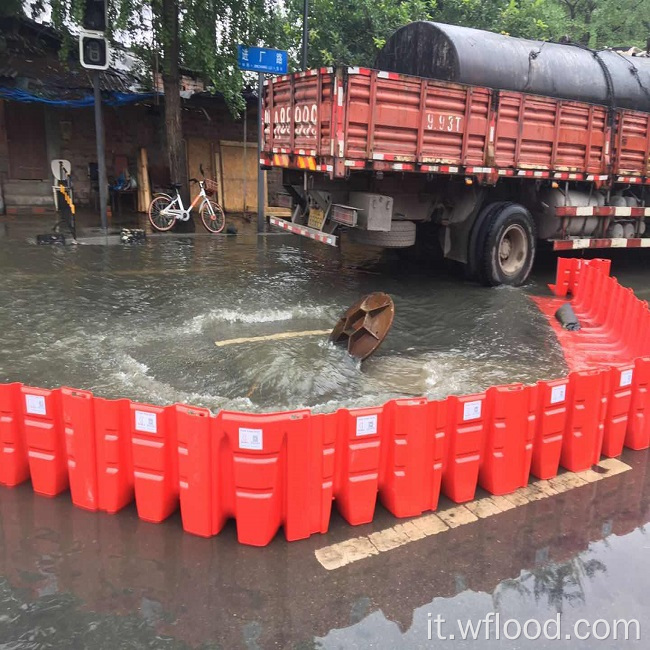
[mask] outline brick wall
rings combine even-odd
[[[127,157],[129,171],[135,175],[139,148],[146,147],[153,183],[162,185],[169,180],[164,145],[164,111],[162,105],[135,105],[119,107],[104,106],[104,112],[107,172],[110,182],[120,170],[116,168],[116,159]],[[76,201],[80,206],[92,201],[90,182],[88,175],[88,165],[97,161],[94,116],[93,108],[74,109],[46,107],[46,126],[47,150],[50,158],[58,157],[71,160]],[[183,105],[182,120],[185,139],[198,138],[211,143],[212,150],[217,152],[220,141],[244,141],[244,118],[234,118],[223,102],[202,98],[194,98]],[[0,182],[8,177],[8,154],[3,105],[0,100]],[[257,104],[250,103],[247,112],[247,140],[254,143],[257,138]],[[268,172],[269,196],[271,203],[279,188],[280,174],[273,172]]]

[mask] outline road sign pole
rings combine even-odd
[[[92,73],[93,80],[94,100],[94,107],[96,139],[98,174],[99,195],[101,228],[105,233],[107,230],[107,191],[108,187],[105,156],[105,144],[104,127],[102,113],[101,97],[99,71],[95,70]]]
[[[258,75],[258,163],[257,167],[258,171],[258,188],[257,192],[258,198],[258,211],[257,228],[259,234],[265,231],[265,185],[264,181],[265,177],[265,173],[262,169],[259,163],[263,148],[263,94],[264,74],[260,72]]]
[[[258,72],[258,183],[257,194],[258,208],[257,229],[259,234],[266,231],[266,202],[265,173],[261,168],[259,162],[262,158],[262,154],[264,143],[264,134],[263,130],[264,124],[263,106],[264,74],[286,74],[288,69],[287,51],[242,45],[238,46],[238,65],[241,70],[253,72]]]
[[[303,24],[302,47],[302,66],[303,70],[307,70],[308,50],[308,22],[309,4],[309,0],[304,0],[303,11]]]

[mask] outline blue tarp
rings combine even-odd
[[[94,95],[88,94],[76,99],[51,99],[37,95],[21,89],[0,86],[0,99],[28,103],[40,103],[57,107],[79,108],[90,107],[94,105]],[[152,99],[156,95],[153,93],[125,93],[113,91],[109,93],[104,93],[102,97],[102,103],[113,106],[119,106],[131,104]]]

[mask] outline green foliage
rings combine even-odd
[[[0,4],[0,17],[17,15],[21,13],[23,8],[22,5],[23,4],[21,0],[3,0]]]
[[[236,65],[238,43],[283,48],[289,44],[286,23],[288,19],[282,0],[175,0],[179,21],[179,66],[204,79],[212,89],[223,94],[234,113],[244,107],[241,92],[245,78]],[[109,30],[108,35],[118,47],[127,46],[139,59],[147,78],[151,78],[151,69],[168,70],[173,63],[165,58],[173,37],[162,18],[163,0],[108,0]],[[44,3],[50,5],[52,24],[64,32],[80,28],[85,0],[36,0],[32,5],[42,9]],[[67,53],[71,40],[69,36],[62,52]]]
[[[329,65],[340,63],[351,65],[368,65],[393,31],[397,28],[413,20],[426,19],[429,15],[427,7],[428,3],[422,0],[311,0],[309,15],[309,54],[308,61],[310,66]],[[288,0],[287,5],[290,19],[287,32],[293,43],[295,53],[299,52],[302,35],[302,22],[303,0]]]
[[[557,40],[565,38],[597,48],[622,45],[646,46],[646,40],[650,35],[650,0],[310,0],[309,65],[314,66],[342,63],[350,65],[371,65],[388,36],[399,27],[414,20],[429,20],[491,30],[516,36],[544,40]],[[301,21],[303,0],[287,0],[288,20],[284,27],[295,52],[299,51],[301,36]]]
[[[574,40],[595,48],[611,46],[632,45],[645,48],[650,34],[650,0],[554,0],[562,9],[564,14],[567,34]]]
[[[388,37],[398,28],[414,20],[431,20],[480,28],[541,40],[557,40],[565,38],[596,48],[611,46],[632,45],[645,48],[650,34],[650,0],[310,0],[309,23],[309,65],[371,65]],[[223,93],[234,112],[242,107],[241,90],[246,78],[236,66],[236,47],[238,43],[289,49],[291,66],[297,70],[300,66],[303,0],[176,0],[179,18],[180,64],[206,79],[212,88]],[[115,41],[127,45],[137,54],[144,68],[149,71],[156,65],[163,70],[168,63],[164,54],[171,39],[160,18],[163,0],[109,0],[110,35]],[[79,25],[84,0],[30,0],[31,8],[37,12],[49,4],[54,25],[60,27]],[[20,11],[21,0],[4,0],[8,13]]]

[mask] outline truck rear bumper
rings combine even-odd
[[[269,220],[270,225],[282,229],[286,231],[306,237],[324,244],[330,245],[334,247],[338,247],[338,237],[307,226],[296,224],[281,218],[275,217],[270,217]]]

